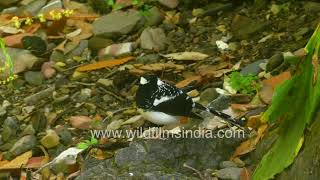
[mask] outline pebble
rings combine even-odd
[[[132,54],[132,52],[134,49],[134,43],[132,42],[126,42],[128,43],[114,44],[113,44],[105,48],[104,48],[99,51],[99,58],[101,59],[105,59],[105,56],[115,56],[113,57],[122,56],[126,56]]]
[[[146,28],[142,33],[140,37],[141,41],[141,48],[146,49],[158,51],[164,49],[166,45],[166,36],[162,28]]]
[[[46,134],[40,141],[43,146],[49,149],[50,148],[57,147],[55,146],[59,145],[59,141],[60,139],[56,132],[53,130],[50,129],[46,131]]]
[[[237,164],[231,161],[222,161],[220,164],[220,168],[224,169],[223,168],[233,167],[237,167]]]
[[[97,81],[97,84],[104,85],[102,86],[108,87],[113,85],[113,81],[109,79],[105,79],[101,78]]]
[[[41,85],[43,82],[44,78],[41,72],[27,71],[29,72],[25,72],[24,75],[24,77],[27,82],[32,85]]]
[[[82,130],[89,129],[90,129],[91,125],[93,121],[90,117],[86,116],[72,116],[69,118],[70,124],[71,122],[72,127],[79,129],[84,129]]]
[[[159,3],[169,8],[173,9],[177,7],[179,3],[179,1],[177,0],[158,0]]]
[[[240,173],[241,175],[242,168],[233,167],[229,167],[227,168],[221,169],[216,172],[215,174],[218,178],[222,179],[235,180],[239,180],[240,178]]]
[[[51,10],[62,9],[63,5],[62,6],[62,1],[60,0],[52,0],[54,1],[50,1],[46,6],[42,7],[40,11],[38,12],[41,13],[45,14],[50,12]]]
[[[30,150],[36,146],[37,142],[37,140],[35,136],[33,135],[27,135],[25,136],[24,136],[16,142],[13,146],[9,151],[14,157],[19,155]]]
[[[240,72],[241,74],[246,75],[252,74],[253,75],[257,75],[263,70],[260,68],[260,64],[262,63],[266,63],[268,61],[265,59],[261,59],[263,60],[258,60],[245,66]]]
[[[205,89],[201,94],[200,97],[200,101],[204,104],[206,105],[207,104],[211,102],[216,99],[219,95],[216,90],[215,88],[209,88]]]

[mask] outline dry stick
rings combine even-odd
[[[184,162],[183,167],[184,167],[189,169],[193,171],[197,174],[199,174],[197,175],[201,178],[200,179],[204,180],[205,179],[203,175],[202,175],[200,171],[190,166],[185,163]]]
[[[121,101],[125,101],[125,99],[119,96],[112,92],[107,90],[104,88],[100,87],[99,89],[100,89],[106,93],[112,96],[118,100]]]

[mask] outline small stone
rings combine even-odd
[[[43,13],[44,14],[48,13],[52,10],[55,10],[62,9],[63,6],[61,0],[51,0],[46,6],[42,7],[39,13]]]
[[[108,125],[106,129],[109,130],[116,130],[120,128],[124,121],[125,120],[120,120],[122,119],[118,120],[115,120],[113,121],[109,124]]]
[[[2,141],[7,142],[8,140],[9,142],[12,137],[16,136],[17,132],[19,128],[19,125],[17,119],[13,117],[9,117],[7,118],[6,118],[4,122],[3,121],[1,136]]]
[[[282,53],[277,53],[271,57],[268,61],[266,67],[266,72],[270,72],[274,69],[281,65],[283,63],[284,59],[284,57]]]
[[[86,116],[73,116],[69,118],[70,124],[71,122],[72,127],[79,129],[84,129],[82,130],[89,129],[91,128],[91,125],[93,121],[90,117]]]
[[[242,170],[242,168],[232,167],[228,167],[230,168],[226,168],[218,170],[215,174],[218,178],[223,179],[234,180],[238,180],[240,179],[240,175]]]
[[[179,3],[179,1],[177,0],[158,0],[159,3],[169,8],[173,9],[177,7]]]
[[[57,127],[56,131],[60,138],[60,142],[64,145],[67,146],[71,144],[73,140],[72,139],[72,135],[70,131],[65,127],[61,126]]]
[[[157,51],[162,50],[165,48],[166,38],[164,31],[160,28],[146,28],[142,33],[140,37],[141,41],[141,47],[144,49],[154,50]]]
[[[113,41],[110,39],[103,38],[101,37],[95,37],[97,36],[93,37],[90,39],[89,39],[88,43],[88,47],[92,50],[99,50],[108,46],[109,46],[113,44]]]
[[[123,35],[131,33],[131,32],[136,30],[144,24],[144,17],[140,15],[139,11],[134,10],[130,10],[125,12],[119,11],[114,11],[104,16],[102,16],[93,22],[93,31],[94,35],[101,37],[108,38],[115,38],[121,35]]]
[[[262,101],[267,104],[271,104],[272,100],[273,93],[274,91],[272,87],[267,85],[263,85],[262,89],[259,92],[259,96],[261,100]]]
[[[104,79],[100,78],[97,82],[97,84],[104,85],[102,86],[108,87],[113,85],[113,81],[109,79]]]
[[[52,77],[56,74],[56,70],[52,67],[54,64],[54,62],[50,61],[51,62],[47,62],[43,63],[42,68],[41,66],[41,71],[43,75],[46,79],[48,79]]]
[[[29,3],[25,6],[25,11],[29,12],[30,13],[34,16],[36,16],[38,14],[42,7],[44,7],[47,1],[45,0],[35,0],[37,1],[33,1]]]
[[[233,167],[237,167],[237,164],[231,161],[222,161],[220,164],[220,168],[224,169],[223,168]]]
[[[25,72],[24,75],[24,77],[27,82],[32,85],[41,85],[43,82],[44,78],[41,72],[27,71],[29,72]]]
[[[152,7],[149,11],[150,12],[146,18],[146,25],[150,26],[150,27],[159,25],[164,20],[164,16],[156,6]]]
[[[105,56],[112,56],[116,57],[119,56],[123,56],[130,55],[132,52],[134,48],[134,43],[130,42],[127,43],[115,44],[109,46],[105,48],[100,50],[99,53],[99,57],[100,59],[104,59]]]
[[[267,24],[267,22],[265,21],[257,21],[242,15],[236,15],[233,19],[232,24],[231,26],[232,30],[236,36],[239,36],[239,38],[249,38],[251,34],[252,35],[263,29]]]
[[[92,90],[88,88],[83,88],[85,89],[81,89],[80,93],[77,99],[78,102],[84,102],[88,100],[91,96],[92,92]]]
[[[33,135],[26,135],[28,136],[24,136],[16,142],[13,146],[13,147],[8,151],[14,155],[12,156],[17,156],[32,149],[36,146],[37,142],[37,140],[35,136]]]
[[[265,59],[261,59],[263,60],[259,60],[247,65],[243,68],[241,68],[243,69],[239,72],[244,75],[250,75],[248,74],[254,75],[258,75],[262,70],[259,65],[262,63],[266,63],[268,61]]]
[[[57,147],[55,146],[59,145],[59,142],[60,138],[59,137],[55,131],[50,129],[46,131],[46,134],[40,141],[43,146],[49,149],[50,148]]]
[[[104,102],[108,103],[112,103],[114,100],[115,99],[111,96],[107,94],[102,97],[102,98]]]
[[[192,14],[194,17],[198,17],[202,15],[204,12],[204,10],[200,8],[197,8],[192,10]]]
[[[35,134],[35,130],[32,125],[27,125],[24,129],[22,133],[20,134],[21,136],[30,135],[34,135]]]

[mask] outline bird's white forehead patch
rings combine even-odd
[[[141,77],[140,80],[140,84],[142,84],[143,85],[148,83],[147,79],[146,79],[143,77]]]
[[[157,81],[157,85],[160,86],[164,84],[164,82],[159,79]]]

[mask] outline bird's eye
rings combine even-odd
[[[140,80],[140,84],[143,85],[148,83],[148,80],[143,77],[141,77]]]

